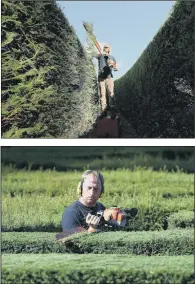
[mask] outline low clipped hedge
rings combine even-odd
[[[168,212],[165,212],[163,208],[155,207],[151,208],[138,208],[138,215],[135,217],[130,217],[128,220],[127,224],[124,229],[124,230],[129,231],[133,230],[134,231],[145,231],[154,230],[152,231],[158,230],[167,229],[168,224],[167,221],[168,216],[172,213]]]
[[[153,230],[151,231],[160,230],[166,230],[168,226],[168,216],[173,213],[173,209],[171,208],[171,212],[165,212],[163,208],[156,207],[150,208],[138,208],[138,215],[135,217],[129,217],[127,223],[127,224],[123,230],[126,231],[146,231]],[[4,232],[14,232],[12,231],[21,232],[60,232],[62,228],[59,222],[61,216],[52,221],[50,219],[44,220],[44,225],[42,221],[37,222],[33,222],[33,219],[29,224],[29,218],[25,218],[25,222],[22,218],[13,219],[13,222],[5,222],[5,218],[3,219],[2,230]]]
[[[138,215],[135,217],[130,217],[128,220],[127,224],[124,229],[126,231],[150,231],[161,230],[165,230],[168,228],[170,220],[172,220],[168,218],[173,214],[173,212],[171,208],[171,212],[166,211],[162,208],[156,207],[152,207],[154,208],[147,208],[141,209],[143,208],[138,208]],[[184,217],[183,218],[183,222],[180,227],[179,225],[171,228],[177,228],[175,227],[182,228],[189,227],[188,222],[189,224],[189,220]]]
[[[148,256],[155,255],[172,255],[193,254],[194,244],[193,229],[173,229],[175,230],[159,231],[137,232],[108,232],[88,234],[84,234],[82,233],[73,235],[65,239],[65,242],[55,240],[55,233],[2,233],[2,253],[49,253],[53,252],[64,253],[93,253],[100,254],[104,253],[109,254],[114,254],[116,253],[121,254],[125,253],[125,254],[148,255]]]
[[[106,255],[71,255],[71,257],[67,257],[67,255],[62,255],[50,254],[48,258],[44,259],[43,255],[3,255],[2,283],[80,283],[103,283],[156,283],[172,283],[189,284],[194,283],[193,260],[193,256],[154,256],[150,257],[136,256],[132,257],[125,255],[114,255],[110,256]]]
[[[26,233],[20,232],[5,232],[7,233],[2,233],[2,245],[1,249],[2,253],[49,253],[53,252],[60,253],[68,252],[71,250],[64,246],[60,243],[55,241],[55,233],[37,232],[24,232]]]
[[[194,213],[193,211],[181,210],[181,211],[171,214],[168,218],[168,227],[169,229],[178,228],[185,228],[194,227]]]

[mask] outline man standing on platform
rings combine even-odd
[[[111,97],[113,100],[114,92],[114,86],[112,70],[117,71],[116,62],[115,58],[111,55],[110,56],[111,48],[109,44],[105,44],[103,49],[103,53],[98,55],[96,58],[98,59],[98,65],[99,69],[98,76],[99,87],[100,99],[101,112],[101,116],[105,116],[106,111],[110,109],[110,103]]]

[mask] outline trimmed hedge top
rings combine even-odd
[[[173,229],[175,230],[159,231],[137,232],[107,232],[91,234],[82,233],[73,235],[61,241],[55,241],[55,233],[10,233],[12,232],[2,233],[2,253],[39,253],[62,252],[79,253],[105,253],[109,254],[120,253],[151,255],[159,254],[162,255],[166,254],[171,255],[192,254],[194,246],[193,229]]]

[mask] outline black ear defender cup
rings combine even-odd
[[[89,174],[94,174],[97,178],[98,179],[100,180],[101,184],[101,192],[100,197],[104,192],[104,180],[103,175],[98,171],[92,170],[88,170],[84,172],[82,176],[82,178],[77,187],[77,194],[81,196],[82,194],[82,192],[83,184],[86,178]]]

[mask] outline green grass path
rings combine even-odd
[[[43,254],[39,255],[35,254],[3,254],[2,257],[3,265],[3,269],[10,270],[10,271],[14,269],[14,271],[27,269],[28,270],[38,270],[42,269],[49,270],[55,270],[64,269],[64,271],[78,270],[93,269],[97,270],[100,269],[116,269],[125,270],[134,269],[138,270],[155,271],[153,272],[168,270],[174,272],[193,272],[194,266],[194,259],[193,255],[173,256],[134,256],[123,254],[111,254],[113,255],[103,254],[100,255],[96,254],[57,254]]]

